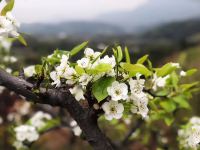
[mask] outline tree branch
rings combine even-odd
[[[2,69],[0,67],[0,85],[2,85],[6,87],[10,90],[15,92],[27,98],[27,100],[37,103],[46,104],[48,104],[52,106],[58,106],[64,108],[66,108],[70,114],[78,124],[82,130],[88,142],[92,145],[95,150],[111,150],[114,148],[113,147],[110,143],[109,139],[103,134],[98,126],[97,119],[98,118],[94,110],[92,109],[83,109],[81,105],[74,98],[71,94],[68,89],[50,89],[40,88],[38,93],[37,94],[33,92],[34,85],[22,79],[15,77],[14,77],[7,73]]]
[[[123,148],[123,146],[128,144],[129,140],[129,139],[132,135],[141,125],[144,121],[140,119],[141,120],[138,120],[134,126],[129,130],[127,134],[123,140],[121,144],[122,146]]]

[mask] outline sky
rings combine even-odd
[[[149,1],[150,0],[16,0],[15,5],[13,12],[14,15],[20,22],[25,23],[30,23],[45,22],[56,23],[64,21],[86,20],[91,20],[99,15],[115,11],[127,11],[136,9],[140,7]]]

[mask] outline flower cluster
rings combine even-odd
[[[38,111],[30,120],[30,124],[37,129],[43,128],[46,124],[47,119],[48,120],[51,120],[52,118],[52,116],[48,114],[41,111]]]
[[[16,140],[13,144],[16,148],[17,149],[21,149],[27,146],[23,144],[25,143],[23,142],[27,143],[25,142],[31,143],[37,140],[38,140],[39,136],[39,130],[45,126],[47,121],[53,118],[49,114],[39,111],[33,116],[27,124],[18,126],[19,127],[15,127],[14,130],[16,134]]]
[[[86,48],[84,52],[84,57],[77,61],[77,65],[75,68],[71,66],[70,65],[69,59],[69,55],[62,55],[60,62],[60,63],[55,69],[55,71],[52,71],[50,74],[51,79],[53,80],[52,85],[56,85],[54,86],[59,87],[61,86],[61,80],[64,79],[66,84],[70,85],[74,85],[74,87],[70,89],[71,94],[73,94],[78,101],[83,100],[85,99],[84,94],[84,93],[89,82],[93,82],[97,80],[103,76],[115,76],[114,68],[116,63],[115,60],[114,56],[110,58],[107,54],[104,58],[100,59],[101,52],[95,52],[90,48]],[[111,69],[107,72],[103,72],[98,74],[94,74],[86,73],[93,70],[97,67],[101,65],[102,64],[108,64]],[[77,71],[80,69],[81,73]]]
[[[0,38],[5,37],[9,37],[9,36],[13,37],[17,37],[19,36],[19,32],[18,34],[17,30],[20,26],[20,23],[12,16],[11,12],[7,12],[5,16],[0,16]]]
[[[94,109],[103,109],[106,120],[119,119],[123,116],[124,112],[134,113],[139,115],[144,119],[148,119],[149,114],[156,114],[156,109],[162,109],[161,113],[173,112],[174,108],[168,108],[169,105],[173,105],[173,107],[180,107],[175,104],[182,105],[178,102],[165,101],[155,102],[165,96],[167,100],[171,95],[166,95],[174,90],[172,86],[178,86],[179,78],[187,76],[195,72],[195,70],[183,71],[178,63],[168,63],[159,68],[154,68],[151,66],[145,66],[144,63],[149,61],[148,56],[144,56],[139,59],[137,63],[131,65],[130,61],[123,62],[123,53],[121,47],[113,48],[113,55],[110,56],[105,54],[106,48],[101,52],[96,52],[90,48],[85,48],[83,57],[75,62],[72,60],[73,55],[83,49],[87,44],[83,43],[71,51],[67,51],[55,50],[54,53],[45,58],[42,65],[30,66],[24,69],[24,72],[27,77],[38,76],[42,72],[48,83],[50,81],[52,86],[56,88],[62,88],[70,91],[70,92],[77,101],[88,100],[88,104],[91,98],[96,101],[93,107],[98,106]],[[158,103],[154,107],[155,110],[152,109],[150,113],[149,112],[149,101]],[[158,115],[153,118],[158,118]],[[186,88],[183,85],[182,88]],[[158,96],[161,94],[161,97]],[[157,100],[153,99],[158,98]]]
[[[192,117],[187,125],[183,127],[184,128],[178,130],[178,139],[181,147],[187,149],[197,149],[199,148],[200,138],[200,118],[198,117]]]
[[[103,102],[102,109],[104,110],[106,119],[110,120],[114,118],[118,119],[122,117],[124,110],[123,103],[131,101],[132,107],[131,112],[139,114],[144,118],[146,118],[148,113],[148,94],[144,93],[145,80],[140,78],[143,76],[139,73],[136,74],[136,78],[134,79],[128,76],[128,74],[123,71],[118,70],[117,61],[115,56],[113,54],[110,58],[107,54],[102,59],[101,57],[102,53],[98,52],[94,52],[94,50],[90,48],[86,48],[84,52],[84,57],[77,61],[77,65],[72,66],[69,60],[70,56],[66,54],[60,55],[60,62],[50,74],[50,78],[53,80],[52,85],[55,85],[57,88],[62,86],[62,84],[72,85],[73,87],[69,89],[74,96],[77,101],[85,100],[84,94],[85,94],[88,83],[93,83],[98,80],[104,77],[110,77],[114,79],[112,83],[106,89],[108,96],[109,101]],[[160,85],[162,81],[157,81],[156,79],[152,82],[156,82],[156,84]],[[121,78],[120,80],[116,80],[118,74]],[[51,54],[48,58],[54,57]]]

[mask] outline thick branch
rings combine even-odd
[[[82,130],[88,142],[92,145],[94,149],[99,150],[112,150],[113,148],[106,136],[102,133],[98,126],[97,122],[97,118],[96,114],[93,109],[83,109],[81,106],[74,98],[70,93],[69,90],[63,89],[40,89],[40,90],[39,94],[34,94],[36,93],[32,92],[34,85],[22,79],[17,78],[10,75],[0,68],[0,85],[2,85],[6,87],[10,90],[15,92],[25,97],[30,101],[37,103],[46,104],[48,104],[52,106],[58,106],[67,109],[71,116],[75,119]]]

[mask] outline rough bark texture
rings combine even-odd
[[[87,140],[95,150],[112,150],[114,149],[108,138],[103,134],[98,126],[97,119],[98,118],[96,113],[94,109],[91,108],[85,109],[78,103],[70,93],[69,90],[63,89],[49,89],[47,90],[43,88],[40,88],[38,93],[37,94],[33,92],[34,86],[34,85],[22,79],[15,77],[12,76],[0,68],[0,85],[7,87],[10,90],[15,92],[20,95],[24,96],[26,99],[35,103],[48,104],[52,106],[56,106],[64,108],[66,108],[72,117],[75,119],[82,130]]]

